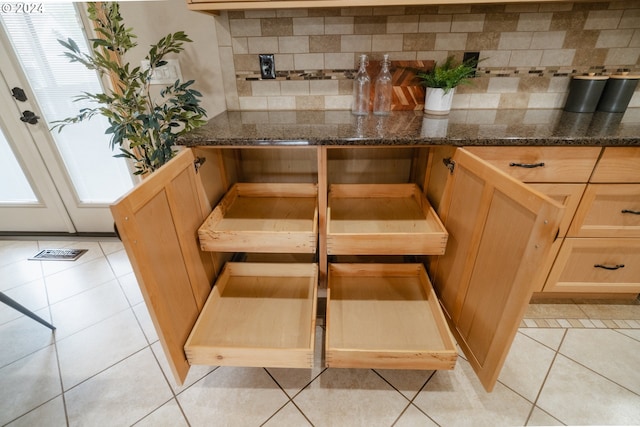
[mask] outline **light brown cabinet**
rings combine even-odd
[[[594,170],[553,268],[552,268],[544,291],[553,292],[569,292],[636,293],[640,292],[640,149],[628,147],[606,147]]]
[[[637,268],[640,255],[640,149],[631,147],[608,147],[603,149],[596,147],[469,147],[468,150],[509,174],[527,183],[533,188],[560,202],[566,208],[559,230],[559,235],[540,274],[543,278],[537,291],[548,292],[602,294],[635,293],[640,292],[640,281]]]
[[[262,176],[251,164],[243,166],[243,159],[250,159],[257,149],[228,147],[187,149],[113,205],[112,212],[167,357],[178,382],[183,382],[191,364],[296,367],[312,366],[318,293],[326,291],[325,364],[330,367],[452,369],[457,357],[454,336],[487,390],[492,390],[533,291],[532,278],[544,262],[557,234],[563,208],[556,202],[503,173],[464,149],[455,149],[446,166],[435,161],[431,148],[381,147],[278,147],[285,163],[276,173],[283,181],[274,184],[272,176]],[[311,248],[309,237],[291,236],[286,217],[293,212],[278,205],[279,197],[267,192],[268,203],[261,206],[262,190],[279,188],[290,189],[302,184],[318,194],[304,211],[305,232],[317,233],[317,247]],[[447,175],[437,216],[422,194],[435,168]],[[387,156],[410,167],[380,175],[363,173],[361,183],[352,162],[362,160],[370,168],[377,164],[388,169]],[[250,252],[284,252],[284,262],[253,262]],[[241,184],[252,184],[243,208],[234,210],[233,195]],[[213,219],[216,237],[208,242],[201,227]],[[196,155],[208,158],[197,174],[193,163]],[[421,261],[426,255],[435,256],[427,270]],[[304,250],[296,251],[299,242],[304,242]]]
[[[511,176],[525,182],[532,188],[545,194],[558,202],[565,207],[564,213],[560,225],[558,235],[544,264],[537,274],[535,292],[541,292],[549,289],[545,284],[566,236],[595,165],[601,152],[601,148],[593,147],[471,147],[467,149]]]

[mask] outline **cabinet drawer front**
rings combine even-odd
[[[631,293],[640,291],[640,239],[607,239],[587,238],[581,239],[567,238],[562,247],[543,291],[552,292],[580,292]]]
[[[608,147],[604,149],[603,154],[594,171],[591,181],[597,183],[617,182],[640,183],[640,148],[626,147]]]
[[[601,150],[596,147],[466,147],[465,149],[514,177],[524,182],[570,182],[579,183],[588,181]]]
[[[640,184],[589,184],[574,219],[569,232],[569,236],[574,237],[640,237]]]
[[[326,340],[325,360],[328,367],[359,368],[418,369],[453,369],[457,358],[456,346],[425,270],[421,264],[330,264],[327,295]]]

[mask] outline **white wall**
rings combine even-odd
[[[186,0],[161,0],[158,1],[120,2],[120,10],[126,26],[133,28],[133,33],[138,36],[137,40],[138,46],[127,54],[126,60],[138,65],[148,52],[149,46],[168,34],[178,31],[184,31],[193,42],[185,44],[185,50],[177,56],[179,60],[184,82],[193,78],[195,82],[193,87],[203,94],[201,105],[206,109],[208,118],[215,116],[226,109],[214,16],[188,10]]]

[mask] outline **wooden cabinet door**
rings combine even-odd
[[[195,172],[193,152],[187,149],[181,152],[173,159],[112,205],[111,209],[115,222],[171,368],[179,385],[183,382],[190,368],[184,350],[184,345],[210,292],[215,275],[214,261],[212,255],[199,250],[197,231],[211,210],[199,177]]]
[[[431,267],[432,279],[454,335],[487,391],[493,388],[525,311],[534,288],[538,287],[540,269],[557,235],[563,209],[558,203],[487,163],[464,149],[458,149],[453,156],[453,170],[447,182],[440,208],[441,219],[450,235],[446,251]]]

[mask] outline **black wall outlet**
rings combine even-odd
[[[477,69],[477,65],[480,59],[480,53],[478,52],[464,52],[463,57],[463,62],[468,62],[466,61],[474,60],[474,69]]]
[[[274,54],[260,54],[259,57],[261,77],[263,79],[275,79],[276,75],[274,58]]]

